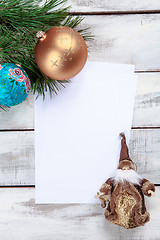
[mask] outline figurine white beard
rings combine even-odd
[[[121,182],[126,182],[124,181],[130,182],[137,185],[140,185],[140,183],[142,179],[134,170],[130,169],[127,170],[117,169],[114,174],[112,178],[114,181],[114,183]]]

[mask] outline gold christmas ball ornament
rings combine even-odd
[[[37,33],[38,41],[35,48],[35,58],[38,66],[43,73],[49,77],[58,80],[65,80],[69,79],[73,77],[81,71],[85,64],[87,59],[87,47],[85,42],[82,36],[78,32],[73,29],[69,27],[63,26],[57,26],[59,27],[54,27],[46,31],[46,33],[40,32]]]

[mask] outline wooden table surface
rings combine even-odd
[[[154,0],[69,0],[68,3],[72,6],[71,10],[75,15],[81,13],[86,18],[81,24],[82,27],[91,27],[92,34],[95,34],[95,39],[87,43],[89,47],[89,60],[136,64],[136,73],[139,77],[134,112],[130,145],[130,155],[137,165],[139,174],[147,178],[156,185],[156,196],[151,198],[146,198],[146,202],[147,208],[151,215],[151,220],[143,227],[131,230],[126,230],[122,228],[111,224],[104,219],[104,209],[97,205],[89,204],[47,205],[35,205],[34,186],[34,103],[31,93],[27,100],[18,106],[11,108],[9,112],[1,112],[0,115],[0,219],[0,239],[7,240],[97,240],[131,240],[139,240],[160,239],[160,126],[160,51],[159,47],[160,35],[160,0]]]

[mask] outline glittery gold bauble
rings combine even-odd
[[[48,30],[44,33],[40,32],[39,39],[36,45],[35,52],[35,58],[38,66],[43,73],[49,77],[58,80],[65,80],[71,78],[80,72],[84,66],[86,62],[87,58],[87,47],[85,41],[79,33],[73,29],[69,27],[61,26],[57,26],[59,27],[54,27]]]

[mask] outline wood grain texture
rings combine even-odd
[[[135,0],[99,0],[101,1],[93,0],[68,0],[66,4],[71,6],[71,11],[74,12],[104,12],[104,11],[108,12],[123,11],[127,12],[132,11],[137,11],[144,10],[142,11],[151,10],[160,10],[160,1],[158,0],[147,0],[143,1]]]
[[[30,93],[29,95],[24,102],[16,106],[10,108],[7,112],[3,111],[0,112],[0,130],[9,129],[33,129],[34,127],[34,96]]]
[[[34,183],[34,133],[32,132],[0,132],[0,185],[13,185],[17,184],[20,185],[29,184],[29,185]]]
[[[0,132],[0,185],[34,185],[34,148],[34,132]],[[137,165],[139,174],[153,182],[153,183],[160,184],[160,137],[160,129],[156,129],[138,130],[134,129],[131,134],[130,149],[130,155],[131,157]]]
[[[60,240],[98,240],[96,239],[105,240],[129,240],[133,239],[140,240],[159,240],[160,228],[159,214],[160,210],[160,188],[156,187],[156,196],[151,198],[145,198],[147,209],[150,213],[152,219],[145,226],[130,230],[127,230],[112,224],[105,220],[104,215],[104,210],[98,204],[86,204],[48,205],[35,205],[34,188],[0,188],[0,210],[1,214],[0,223],[0,238],[4,240],[53,240],[51,239]]]
[[[134,110],[132,127],[160,127],[160,119],[159,115],[160,111],[160,73],[137,73],[138,79],[138,83]],[[0,130],[9,129],[7,130],[18,129],[34,129],[34,102],[33,97],[31,94],[28,99],[21,104],[17,106],[12,108],[7,112],[0,112]]]
[[[136,95],[134,108],[133,117],[132,127],[160,127],[160,77],[160,73],[140,73],[135,75],[139,76],[138,77],[138,82]]]
[[[130,156],[132,160],[136,163],[137,167],[137,172],[142,176],[153,182],[155,184],[160,184],[160,160],[159,162],[160,156],[160,129],[139,129],[137,130],[135,129],[131,131],[131,138],[129,148]]]
[[[91,27],[91,31],[95,38],[93,41],[89,41],[88,45],[89,47],[89,59],[97,61],[103,61],[121,63],[128,63],[136,65],[136,70],[147,71],[153,70],[156,71],[160,70],[160,51],[158,51],[157,46],[159,45],[160,33],[160,23],[159,25],[160,18],[160,14],[143,14],[141,15],[128,15],[94,16],[86,16],[84,20],[81,25],[81,27]]]

